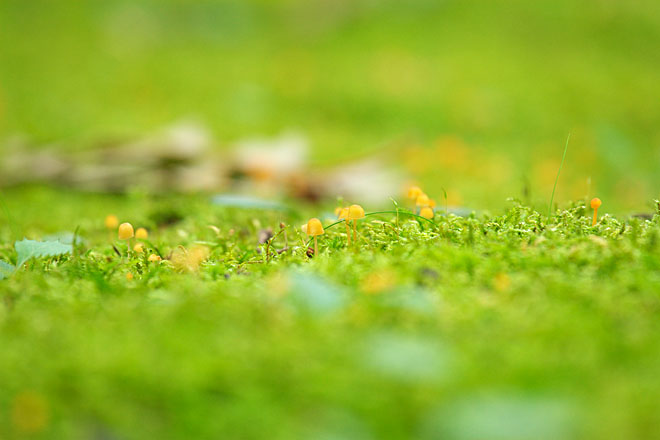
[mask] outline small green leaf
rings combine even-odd
[[[7,278],[14,272],[15,268],[14,266],[4,261],[0,261],[0,280]]]
[[[65,254],[73,252],[71,244],[65,244],[59,241],[46,241],[42,242],[33,240],[23,239],[24,240],[15,242],[15,248],[17,252],[17,267],[20,268],[27,261],[32,258],[43,257],[51,257]]]

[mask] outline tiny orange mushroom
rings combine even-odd
[[[347,217],[348,221],[353,221],[353,238],[354,242],[357,241],[357,220],[365,217],[365,210],[359,205],[355,204],[350,206]]]
[[[119,224],[119,220],[118,220],[117,216],[110,214],[105,217],[104,224],[106,228],[112,230],[117,228]]]
[[[133,226],[129,223],[121,223],[118,228],[118,236],[119,240],[125,240],[127,243],[127,257],[130,253],[131,245],[131,240],[134,236],[134,231]]]
[[[602,201],[598,198],[593,198],[590,203],[591,207],[594,211],[592,226],[595,226],[597,223],[597,214],[598,208],[602,205]]]
[[[314,255],[318,255],[318,244],[317,240],[318,236],[324,234],[324,229],[321,222],[318,218],[312,218],[307,222],[305,230],[306,234],[314,237]]]
[[[413,185],[409,187],[406,194],[408,198],[408,199],[412,200],[413,204],[413,211],[414,209],[416,200],[423,193],[422,189],[418,186]]]
[[[423,192],[420,187],[416,186],[412,186],[408,188],[407,194],[408,198],[413,199],[411,200],[416,200]]]
[[[416,206],[421,207],[429,206],[431,204],[431,200],[430,199],[426,194],[422,193],[417,197],[416,202]]]
[[[121,223],[123,224],[119,225],[118,232],[118,238],[121,240],[128,240],[134,236],[134,231],[133,226],[129,223]]]
[[[428,206],[424,206],[420,211],[420,216],[421,216],[428,219],[432,219],[434,216],[434,212],[432,208]]]

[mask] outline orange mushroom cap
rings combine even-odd
[[[433,209],[427,206],[425,207],[423,207],[420,211],[420,216],[425,217],[423,218],[431,219],[434,217],[434,213]]]
[[[355,220],[360,219],[365,217],[365,212],[363,208],[359,205],[355,204],[349,207],[347,219],[350,220]]]
[[[118,227],[119,223],[117,216],[110,214],[105,217],[104,223],[106,228],[109,229],[114,229]]]
[[[430,200],[428,196],[425,194],[423,193],[419,195],[416,200],[416,205],[419,206],[429,206],[430,204]]]
[[[129,223],[121,223],[123,224],[119,225],[118,232],[118,236],[120,240],[127,240],[133,237],[134,235],[134,231],[133,226]]]
[[[408,188],[407,194],[408,198],[413,199],[417,199],[417,197],[423,193],[421,189],[417,186],[412,186]]]
[[[321,222],[318,218],[311,218],[308,222],[305,229],[306,229],[306,234],[312,236],[316,236],[324,234],[324,229]]]
[[[590,204],[592,209],[597,209],[602,205],[602,201],[598,198],[593,198]]]

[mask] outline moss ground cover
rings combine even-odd
[[[76,228],[78,239],[71,254],[33,259],[0,282],[2,305],[0,312],[0,434],[7,439],[35,435],[39,438],[184,438],[197,437],[268,438],[505,438],[656,438],[660,426],[655,405],[660,397],[660,320],[660,215],[647,219],[601,216],[595,227],[586,200],[556,211],[551,219],[513,200],[500,214],[479,213],[464,217],[437,215],[432,221],[385,213],[360,219],[357,241],[347,246],[346,231],[331,212],[300,206],[298,213],[212,206],[205,197],[157,198],[135,195],[114,206],[111,198],[100,204],[97,196],[67,195],[46,221],[20,222],[25,208],[17,208],[14,228],[36,240]],[[103,224],[107,213],[150,231],[142,254],[132,250]],[[308,256],[308,238],[299,228],[313,214],[327,226],[313,258]],[[2,228],[1,261],[16,263],[11,228]],[[50,190],[34,189],[18,196],[22,201],[45,196]],[[17,199],[9,195],[4,199],[11,209]],[[148,261],[150,254],[162,256],[162,261]]]

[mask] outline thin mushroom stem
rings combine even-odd
[[[314,236],[314,255],[317,256],[318,254],[318,243],[317,236]]]
[[[349,224],[348,220],[345,220],[346,233],[347,239],[347,246],[350,246],[351,242],[351,235],[350,231]]]
[[[357,220],[353,220],[353,241],[356,242],[357,242],[357,229],[356,224],[357,226]]]
[[[596,198],[592,199],[590,204],[592,209],[594,210],[594,212],[592,226],[596,226],[597,222],[597,212],[599,207],[601,206],[602,202],[599,198]]]

